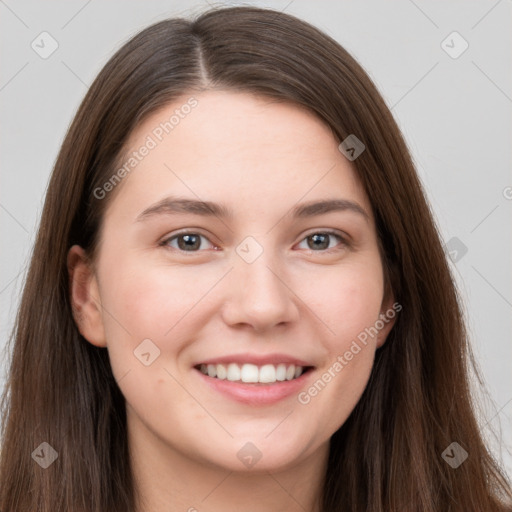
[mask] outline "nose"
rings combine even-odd
[[[280,266],[276,264],[276,259],[268,256],[265,251],[256,261],[249,263],[240,258],[235,261],[234,268],[226,285],[228,298],[223,306],[223,318],[226,323],[233,327],[242,325],[249,326],[255,331],[262,332],[270,330],[275,326],[289,324],[299,319],[299,311],[297,304],[298,298],[289,284]]]

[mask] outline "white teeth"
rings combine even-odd
[[[295,365],[291,365],[287,367],[286,376],[286,380],[291,380],[294,378],[295,372]]]
[[[278,364],[276,368],[276,380],[279,381],[284,381],[286,378],[286,365],[284,364]]]
[[[228,365],[227,376],[227,380],[232,381],[236,381],[240,380],[241,375],[241,371],[239,366],[234,363],[232,363]]]
[[[275,366],[271,364],[267,364],[267,365],[262,366],[259,371],[259,382],[266,383],[272,383],[276,381],[276,370]]]
[[[241,369],[241,378],[242,382],[249,383],[254,383],[258,382],[259,376],[258,366],[251,364],[244,364]]]
[[[236,382],[241,381],[245,383],[263,383],[268,384],[288,380],[292,380],[301,376],[303,372],[304,368],[300,366],[288,365],[281,363],[277,365],[267,364],[260,367],[253,364],[247,364],[239,365],[235,363],[230,363],[227,367],[223,364],[200,364],[200,371],[209,377]]]
[[[221,364],[217,364],[219,365],[216,365],[217,378],[223,380],[227,378],[227,370],[225,366]]]

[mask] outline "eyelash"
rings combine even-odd
[[[319,230],[306,235],[300,242],[300,243],[312,236],[318,234],[333,236],[339,239],[341,248],[336,249],[337,246],[333,248],[317,251],[310,249],[305,249],[311,253],[329,254],[350,246],[347,239],[337,232],[330,230]],[[185,251],[181,249],[168,246],[169,242],[181,236],[190,235],[198,235],[208,240],[206,236],[198,232],[190,231],[185,231],[173,235],[163,240],[160,245],[168,249],[179,252],[187,256],[191,256],[202,252],[201,250],[193,251]],[[211,245],[214,245],[210,240]]]

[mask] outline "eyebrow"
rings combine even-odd
[[[224,219],[232,219],[234,215],[233,211],[224,205],[209,201],[202,201],[171,196],[167,197],[156,203],[150,206],[137,216],[136,222],[142,221],[157,215],[184,214],[193,214],[201,216],[215,216]],[[365,209],[356,202],[346,199],[326,199],[324,200],[307,202],[294,207],[291,211],[292,218],[307,218],[338,211],[348,211],[356,213],[364,217],[364,219],[369,223],[369,216]]]

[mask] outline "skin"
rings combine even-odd
[[[367,385],[376,350],[383,344],[395,321],[389,320],[308,404],[299,403],[296,393],[274,404],[255,406],[237,402],[208,387],[193,366],[205,359],[244,352],[259,354],[283,353],[309,361],[314,367],[301,391],[309,389],[349,348],[357,336],[391,308],[394,298],[384,301],[384,278],[371,206],[353,166],[338,149],[338,142],[327,126],[303,108],[240,92],[209,91],[194,95],[199,104],[126,176],[110,198],[103,222],[98,257],[92,266],[86,262],[82,248],[73,245],[68,254],[72,300],[80,333],[94,346],[107,347],[114,375],[126,400],[130,450],[137,486],[142,497],[141,510],[152,512],[179,510],[235,511],[250,506],[252,511],[316,510],[331,435],[347,420]],[[171,194],[225,204],[235,212],[231,220],[187,214],[159,214],[137,221],[139,213]],[[368,213],[368,219],[347,209],[302,219],[293,219],[289,211],[299,203],[339,197],[356,202]],[[135,129],[127,144],[128,151],[139,149],[154,128],[188,100],[190,94],[156,112]],[[179,238],[160,244],[182,229],[204,236],[198,249],[180,252]],[[147,367],[133,355],[143,339],[151,339],[161,354]],[[235,250],[248,235],[255,239],[264,252],[249,264]],[[254,467],[243,466],[236,453],[249,441],[263,454]],[[333,235],[318,249],[307,237],[330,229],[346,237],[348,244]]]

